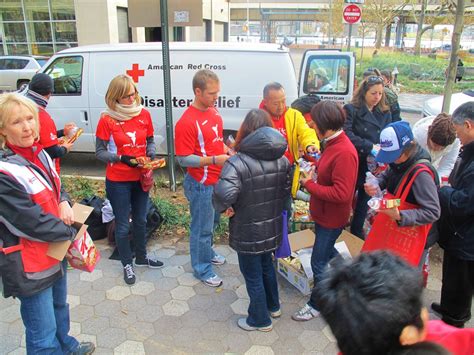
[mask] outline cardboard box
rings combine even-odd
[[[286,259],[278,259],[277,265],[277,269],[280,274],[305,295],[309,295],[313,287],[313,278],[311,274],[310,277],[302,270],[289,263]],[[315,237],[313,231],[308,229],[308,230],[299,231],[288,235],[289,242],[292,253],[296,252],[301,249],[310,248],[314,245]],[[342,249],[347,249],[351,257],[354,257],[359,254],[364,242],[364,241],[344,230],[336,241],[336,244],[342,242]]]
[[[78,231],[74,239],[76,239],[82,236],[88,227],[84,222],[85,222],[90,214],[93,210],[93,207],[87,206],[77,203],[75,203],[72,208],[74,213],[74,217],[75,221],[73,225]],[[53,242],[49,244],[47,255],[55,259],[59,260],[63,260],[70,245],[71,245],[71,241],[62,241],[58,242]]]

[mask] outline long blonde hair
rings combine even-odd
[[[110,83],[105,97],[106,104],[110,110],[115,111],[119,100],[125,96],[128,95],[130,88],[134,89],[136,94],[134,100],[137,106],[141,104],[141,99],[138,93],[137,88],[131,77],[125,74],[121,74],[113,78]]]
[[[6,93],[0,95],[0,129],[4,128],[9,124],[9,120],[13,109],[16,106],[23,106],[27,108],[32,114],[35,122],[35,126],[33,130],[35,141],[39,139],[39,129],[38,108],[36,104],[31,100],[22,95],[15,93]],[[0,134],[0,146],[2,149],[5,148],[6,140],[4,136]]]

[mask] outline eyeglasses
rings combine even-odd
[[[139,92],[135,92],[133,93],[122,97],[121,99],[130,99],[135,97],[138,93]]]
[[[367,82],[368,84],[383,83],[383,78],[379,76],[370,76],[367,78]]]

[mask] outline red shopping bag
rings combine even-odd
[[[426,243],[428,233],[432,225],[430,224],[419,226],[408,226],[402,227],[389,217],[379,212],[375,217],[375,220],[362,248],[363,252],[383,249],[391,251],[398,255],[409,263],[414,266],[418,266]],[[388,199],[396,198],[400,198],[401,202],[398,210],[405,210],[417,208],[418,206],[407,202],[406,200],[415,179],[420,172],[425,171],[429,172],[434,178],[433,174],[429,168],[422,164],[418,164],[404,176],[396,191],[395,196],[387,192],[384,197]],[[412,175],[412,172],[415,168],[417,169]],[[411,175],[410,179],[407,183],[407,179]]]
[[[88,232],[84,231],[83,235],[79,238],[75,239],[70,246],[67,252],[66,257],[73,268],[89,272],[92,272],[100,259],[100,254]]]

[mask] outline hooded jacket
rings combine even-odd
[[[213,202],[216,210],[222,212],[231,206],[235,212],[229,223],[230,241],[230,246],[239,253],[248,254],[258,254],[270,252],[276,249],[281,242],[283,221],[282,214],[285,199],[288,197],[290,184],[289,178],[290,166],[288,160],[283,156],[287,147],[286,141],[278,131],[269,127],[262,127],[244,138],[241,143],[239,152],[227,160],[221,173],[220,179],[214,188]]]

